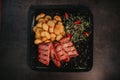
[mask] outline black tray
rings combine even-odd
[[[93,63],[93,24],[91,11],[86,7],[78,5],[75,6],[71,5],[49,5],[45,6],[41,5],[43,6],[31,6],[28,13],[28,61],[29,65],[33,70],[50,71],[54,71],[71,72],[80,72],[87,71],[91,70]],[[76,13],[80,13],[85,16],[86,16],[86,17],[90,23],[91,25],[90,24],[90,29],[91,33],[88,41],[86,42],[81,43],[82,47],[81,51],[80,49],[79,52],[79,56],[77,58],[77,62],[79,62],[79,66],[74,66],[73,68],[74,63],[71,62],[69,66],[66,67],[56,68],[52,63],[51,61],[50,66],[48,66],[48,67],[44,65],[39,62],[38,63],[37,56],[37,47],[34,43],[34,33],[32,29],[34,26],[36,22],[35,21],[35,15],[36,17],[39,13],[43,12],[49,15],[56,15],[54,14],[58,13],[62,15],[66,12],[69,12],[73,14]]]

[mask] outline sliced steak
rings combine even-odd
[[[60,40],[61,45],[64,51],[68,54],[70,58],[78,56],[78,53],[75,47],[71,41],[69,40],[71,39],[65,38],[64,38]]]
[[[59,55],[58,55],[54,46],[54,44],[52,44],[51,47],[51,58],[54,63],[57,67],[60,67],[61,65]]]
[[[43,44],[39,44],[38,47],[38,61],[48,66],[50,61],[50,49],[51,43],[47,43]]]
[[[79,56],[78,55],[78,53],[75,49],[74,51],[69,51],[68,54],[70,57],[70,58],[75,57]]]
[[[63,49],[60,43],[56,43],[55,46],[56,51],[59,56],[61,62],[62,61],[69,62],[70,59],[68,55]]]
[[[62,39],[58,42],[63,43],[65,43],[71,40],[69,39],[71,38],[67,37]]]

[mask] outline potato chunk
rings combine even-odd
[[[64,37],[60,34],[61,35],[57,35],[56,37],[57,42],[58,41]]]
[[[48,41],[47,37],[43,37],[42,40],[44,43],[47,39]]]
[[[57,36],[53,33],[50,34],[51,40],[52,41],[54,41],[56,37]]]
[[[50,40],[45,40],[47,41],[43,41],[46,43],[51,42]]]
[[[55,26],[55,23],[51,20],[50,19],[47,23],[48,26],[53,27]]]
[[[42,27],[43,27],[43,30],[48,31],[48,26],[45,22]]]
[[[47,15],[45,17],[46,19],[51,20],[53,18],[51,16]]]
[[[50,39],[50,35],[47,31],[43,31],[42,33],[41,31],[41,37],[47,37],[45,38]]]
[[[61,33],[60,26],[57,24],[54,29],[54,33],[57,35],[59,35]]]
[[[36,21],[40,20],[39,19],[44,17],[46,15],[43,13],[41,13],[36,17]]]
[[[52,20],[56,25],[57,21],[58,20],[53,19],[55,20]]]
[[[58,21],[62,21],[61,17],[59,16],[54,16],[54,19]]]
[[[34,26],[33,29],[34,33],[37,29],[37,26]]]
[[[36,24],[36,26],[42,28],[43,23],[41,22],[40,22]]]
[[[42,22],[43,23],[46,21],[42,18],[41,17],[38,21],[38,23]]]
[[[34,42],[36,45],[42,43],[42,40],[38,39],[37,38]]]

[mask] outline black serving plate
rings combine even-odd
[[[28,60],[29,66],[34,70],[49,71],[53,71],[70,72],[80,72],[87,71],[91,70],[93,62],[93,24],[91,11],[86,7],[78,5],[75,6],[71,5],[49,5],[45,6],[41,5],[43,6],[31,6],[28,13]],[[85,18],[89,21],[90,25],[90,29],[89,30],[91,33],[88,40],[86,41],[82,41],[78,44],[74,44],[76,45],[80,45],[80,47],[81,48],[77,49],[79,53],[79,56],[74,59],[70,59],[72,60],[68,63],[67,67],[65,63],[62,63],[62,66],[59,68],[55,67],[52,61],[51,61],[49,66],[46,66],[39,62],[38,61],[37,59],[38,53],[37,45],[34,44],[34,33],[32,29],[36,23],[35,18],[39,13],[42,13],[40,12],[53,16],[57,14],[61,15],[62,17],[66,11],[67,12],[74,14],[77,13],[83,14],[82,15],[87,17]]]

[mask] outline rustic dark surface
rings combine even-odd
[[[120,32],[120,8],[119,1],[113,0],[75,0],[47,0],[3,0],[2,7],[3,11],[2,12],[2,26],[0,34],[0,80],[120,80],[120,36],[119,38]],[[94,51],[93,55],[94,55],[93,63],[93,67],[91,71],[87,72],[76,72],[72,73],[52,72],[45,72],[35,71],[31,70],[27,64],[26,60],[27,58],[27,22],[28,12],[30,5],[46,5],[51,4],[51,5],[58,4],[74,4],[72,5],[80,4],[86,6],[90,8],[93,14],[94,26]]]

